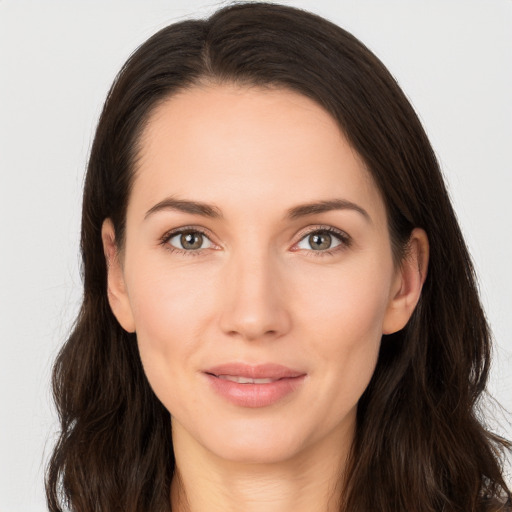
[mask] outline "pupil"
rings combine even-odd
[[[183,248],[188,249],[197,249],[201,247],[202,243],[202,235],[199,233],[186,233],[181,235],[181,243]]]
[[[328,249],[331,244],[331,235],[327,233],[323,233],[321,234],[314,234],[309,236],[310,243],[312,248],[316,250],[323,249]]]

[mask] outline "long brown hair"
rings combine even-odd
[[[62,430],[48,466],[46,488],[50,511],[103,512],[170,511],[170,484],[174,469],[170,416],[150,388],[140,363],[136,335],[125,332],[113,316],[107,298],[106,267],[101,238],[102,220],[111,217],[118,241],[122,246],[126,211],[140,135],[150,114],[159,103],[180,90],[202,82],[286,88],[310,97],[335,117],[350,143],[364,160],[385,200],[395,258],[401,258],[412,228],[422,227],[431,241],[429,271],[419,303],[407,327],[395,334],[383,337],[376,371],[358,406],[357,429],[344,488],[342,510],[353,512],[442,512],[483,510],[495,500],[511,500],[499,463],[510,444],[486,430],[477,409],[488,378],[491,336],[478,296],[474,272],[433,151],[414,110],[387,69],[361,42],[333,23],[303,10],[275,4],[251,2],[224,7],[205,20],[187,20],[169,26],[148,39],[127,61],[110,89],[96,132],[88,166],[84,190],[81,245],[84,289],[83,303],[72,332],[54,364],[53,388]]]

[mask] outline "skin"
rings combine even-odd
[[[428,240],[420,228],[412,232],[408,258],[397,265],[393,260],[383,199],[360,157],[354,152],[332,117],[312,100],[287,90],[236,87],[231,85],[207,85],[186,90],[167,100],[153,112],[142,138],[140,158],[128,207],[125,244],[121,251],[116,245],[114,228],[108,218],[103,225],[103,241],[109,265],[109,299],[115,315],[126,331],[136,331],[142,362],[152,389],[171,414],[177,472],[172,484],[172,510],[296,512],[336,510],[341,490],[339,484],[354,434],[357,403],[374,371],[382,334],[396,332],[406,324],[419,298],[428,262]],[[270,406],[251,408],[235,405],[213,391],[203,373],[206,368],[226,362],[276,363],[300,370],[307,375],[295,391]],[[223,215],[222,219],[165,208],[146,213],[168,197],[213,203]],[[291,219],[285,213],[294,206],[337,198],[349,201],[368,214],[347,207]],[[200,249],[171,251],[180,247],[180,235],[165,239],[166,232],[185,226],[207,232]],[[331,250],[314,248],[308,235],[328,226],[343,232],[343,239],[331,234]]]

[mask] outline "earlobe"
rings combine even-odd
[[[118,248],[116,244],[114,226],[110,218],[104,220],[102,227],[102,239],[107,268],[107,290],[109,303],[113,313],[122,327],[129,332],[135,332],[135,326],[130,303],[126,288],[123,272],[120,260]]]
[[[420,228],[415,228],[412,232],[409,241],[405,257],[398,270],[383,324],[383,334],[392,334],[402,329],[407,323],[412,315],[421,295],[422,288],[426,278],[428,268],[429,252],[429,245],[428,238],[424,230]]]

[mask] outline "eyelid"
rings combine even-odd
[[[347,239],[351,237],[344,231],[331,225],[323,224],[319,224],[317,225],[311,225],[301,230],[297,235],[299,239],[301,239],[310,234],[319,231],[325,231],[336,234]]]

